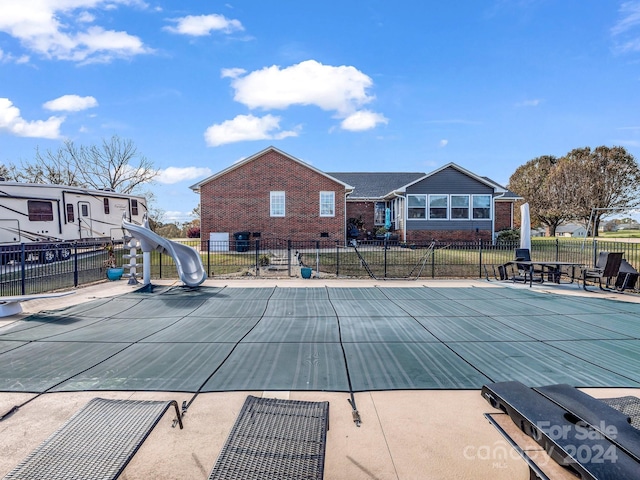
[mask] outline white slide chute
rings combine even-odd
[[[123,218],[122,223],[122,228],[126,229],[131,235],[140,241],[142,251],[145,253],[150,252],[155,250],[172,257],[175,263],[180,280],[188,287],[196,287],[203,283],[207,277],[199,252],[192,247],[176,242],[172,241],[160,236],[151,230],[148,225],[148,220],[145,214],[143,221],[143,225],[134,224]],[[142,264],[144,269],[150,268],[145,264]]]

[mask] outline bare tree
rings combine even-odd
[[[10,176],[22,182],[71,185],[95,189],[108,189],[122,193],[129,194],[145,183],[151,183],[158,173],[151,162],[139,152],[132,141],[113,136],[108,140],[104,140],[100,146],[77,146],[71,141],[66,141],[62,147],[54,151],[48,150],[44,153],[37,149],[35,159],[32,163],[22,162],[22,169],[10,168]]]
[[[158,171],[153,168],[153,164],[144,156],[140,154],[132,141],[121,139],[117,136],[113,136],[109,141],[103,140],[102,146],[77,147],[70,141],[66,142],[63,151],[65,155],[74,164],[78,176],[82,184],[95,189],[107,188],[126,194],[130,193],[142,184],[151,182],[158,175]]]
[[[8,180],[11,178],[9,169],[6,165],[2,164],[1,166],[0,164],[0,177],[6,180]]]
[[[16,175],[16,180],[32,183],[57,184],[73,186],[82,186],[77,174],[77,167],[71,158],[61,149],[55,152],[49,151],[42,153],[37,147],[35,159],[34,163],[21,162],[22,169]]]

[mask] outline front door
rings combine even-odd
[[[94,236],[93,233],[90,204],[87,202],[78,202],[78,214],[80,226],[80,238],[91,238]]]

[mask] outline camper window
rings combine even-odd
[[[46,201],[28,200],[28,215],[30,221],[53,221],[53,207],[52,202]]]
[[[73,204],[69,203],[70,204],[66,204],[67,222],[74,222],[75,218]]]
[[[133,216],[137,216],[138,214],[138,202],[136,199],[132,199],[131,202],[131,215]]]
[[[110,212],[109,200],[108,198],[104,198],[103,200],[104,208],[104,212],[105,214],[109,214]]]

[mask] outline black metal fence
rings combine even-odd
[[[106,279],[106,265],[109,255],[103,243],[90,243],[84,242],[67,244],[63,247],[54,247],[50,245],[24,244],[13,246],[3,246],[0,252],[0,296],[7,296],[40,293],[73,287]],[[122,263],[122,247],[117,244],[115,250],[116,264]]]
[[[405,244],[394,242],[352,246],[333,241],[301,241],[281,239],[259,239],[255,240],[231,240],[227,242],[215,242],[196,240],[181,242],[193,247],[200,252],[203,264],[210,278],[229,278],[246,276],[273,277],[300,276],[300,266],[310,267],[315,275],[348,278],[410,279],[421,278],[483,278],[486,272],[485,266],[502,264],[514,259],[514,251],[519,245],[507,243],[497,244],[482,241],[453,243]],[[71,255],[67,258],[59,253],[49,264],[40,250],[27,250],[23,244],[3,258],[0,268],[0,296],[38,293],[71,287],[106,279],[106,262],[109,256],[103,244],[86,244],[70,245]],[[568,262],[593,266],[600,251],[623,252],[626,260],[636,268],[640,267],[640,243],[594,239],[582,240],[555,238],[543,238],[532,241],[531,257],[537,261],[553,261]],[[150,279],[179,279],[175,263],[170,256],[155,251],[150,254]],[[131,252],[120,245],[115,245],[116,264],[121,265],[130,261],[122,256]]]

